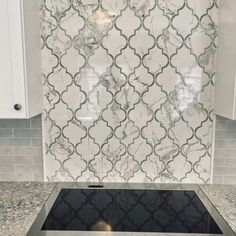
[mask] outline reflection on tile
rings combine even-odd
[[[74,1],[57,0],[41,2],[41,19],[44,95],[45,112],[44,117],[45,151],[45,171],[46,179],[52,181],[95,181],[140,182],[208,182],[210,178],[212,137],[213,82],[215,69],[215,49],[217,34],[217,1],[210,0],[205,3],[188,0],[177,0],[163,1],[147,0],[139,1],[109,0]]]

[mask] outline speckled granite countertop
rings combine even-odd
[[[55,185],[54,183],[32,183],[26,182],[20,183],[8,182],[0,182],[0,236],[25,236],[34,221],[40,210],[48,198],[53,189]]]
[[[55,183],[48,183],[26,182],[20,183],[8,182],[0,182],[0,235],[9,236],[25,236],[28,230],[34,221],[37,215],[49,196],[55,186]],[[206,185],[201,187],[208,197],[235,232],[236,232],[236,186],[224,185]]]
[[[218,211],[224,218],[234,231],[236,234],[236,185],[204,185],[206,186],[200,185],[201,188],[204,192],[210,201],[211,201]]]

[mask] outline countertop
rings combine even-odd
[[[0,182],[0,235],[8,236],[25,236],[28,230],[34,221],[37,215],[49,196],[56,184],[54,183],[23,182],[19,183],[13,182]],[[236,232],[236,186],[226,185],[202,185],[200,186],[205,193],[209,199],[215,206],[220,213],[225,219],[234,231]]]
[[[210,201],[211,201],[218,211],[224,218],[236,234],[236,185],[200,185],[201,188],[204,192]]]
[[[26,182],[17,183],[15,182],[0,182],[0,236],[25,236],[38,214],[40,210],[48,198],[54,187],[56,183],[48,183]]]

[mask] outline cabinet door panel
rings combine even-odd
[[[24,68],[22,48],[23,48],[22,37],[21,24],[18,22],[21,22],[21,15],[20,0],[2,0],[0,10],[0,26],[1,30],[0,43],[0,85],[0,118],[21,118],[25,116],[25,105],[24,82]],[[17,112],[14,108],[14,104],[20,104],[23,108]]]
[[[217,54],[217,61],[215,89],[215,114],[231,119],[236,119],[236,56],[236,34],[235,30],[236,26],[236,17],[235,13],[236,9],[236,0],[224,0],[219,2],[220,4],[220,19],[219,32]]]
[[[8,18],[8,9],[7,0],[3,0],[1,3],[0,12],[0,28],[3,33],[1,34],[0,39],[0,78],[1,82],[0,91],[0,111],[1,113],[8,112],[9,107],[12,105],[13,101],[13,90],[12,85],[13,83],[11,69],[12,71],[11,65],[10,46],[10,40],[9,25],[7,20]]]

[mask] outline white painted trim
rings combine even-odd
[[[235,120],[236,116],[235,117],[236,113],[235,115],[236,110],[235,112],[236,106],[236,73],[235,71],[234,82],[234,87],[233,102],[233,120]]]
[[[211,158],[211,162],[210,166],[211,164],[210,175],[210,184],[213,184],[213,179],[214,163],[215,155],[214,157],[215,151],[215,140],[216,124],[216,114],[214,114],[213,123],[212,139],[212,145]]]
[[[46,151],[44,139],[46,138],[44,138],[45,136],[44,121],[43,122],[44,118],[44,114],[42,112],[41,116],[41,120],[42,132],[42,148],[43,156],[42,154],[43,162],[43,169],[42,167],[43,173],[43,181],[46,182],[47,182],[45,172],[46,161],[45,160],[46,154],[45,156]]]
[[[28,84],[27,80],[28,80],[27,74],[26,57],[25,37],[24,17],[24,11],[23,4],[24,4],[22,0],[20,0],[20,12],[21,22],[22,46],[23,65],[24,81],[24,89],[25,107],[25,115],[28,119],[29,117],[29,113],[28,104],[27,102],[29,98],[28,97],[28,92],[27,87],[28,89]]]

